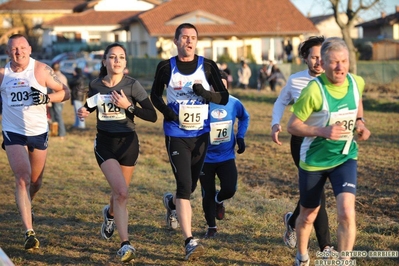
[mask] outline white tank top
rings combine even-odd
[[[47,94],[47,88],[39,84],[35,77],[34,71],[35,63],[34,59],[30,58],[29,64],[27,68],[21,72],[13,72],[11,68],[10,62],[6,64],[3,80],[0,86],[3,107],[2,118],[2,130],[16,133],[27,136],[34,136],[42,134],[48,131],[46,105],[33,105],[32,96],[28,95],[32,92],[31,87],[35,88],[46,94]]]

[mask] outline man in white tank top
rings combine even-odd
[[[0,68],[0,91],[3,102],[2,127],[3,141],[2,146],[6,152],[10,166],[15,176],[16,188],[15,195],[16,201],[21,217],[23,225],[26,231],[24,249],[39,248],[39,241],[36,237],[33,227],[31,204],[33,198],[40,188],[42,183],[42,176],[45,164],[47,151],[48,127],[46,109],[46,104],[50,102],[61,102],[70,99],[69,88],[58,79],[51,67],[30,57],[32,49],[24,35],[16,34],[9,38],[6,51],[10,59],[4,68]],[[51,88],[55,92],[47,96],[47,88]]]

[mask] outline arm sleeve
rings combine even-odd
[[[244,138],[248,128],[249,124],[250,118],[249,114],[243,105],[240,101],[237,101],[235,105],[235,107],[237,110],[237,112],[238,124],[236,137],[239,138]]]
[[[146,121],[155,122],[156,122],[157,118],[157,115],[155,110],[149,98],[148,97],[143,100],[139,102],[140,107],[135,107],[133,114],[133,115],[138,117]],[[130,113],[128,112],[127,112],[128,114]]]
[[[157,67],[155,75],[153,84],[151,90],[150,96],[151,100],[157,110],[158,109],[162,114],[168,107],[162,98],[165,87],[168,84],[170,76],[170,67],[169,60],[165,60],[167,61],[160,62]]]
[[[291,92],[290,94],[290,89],[292,85],[292,81],[290,77],[286,84],[284,87],[281,91],[273,106],[271,126],[275,125],[276,124],[280,124],[284,111],[286,107],[293,99]]]
[[[126,112],[128,117],[132,119],[133,119],[133,115],[138,117],[146,121],[155,122],[157,119],[157,115],[155,110],[151,102],[148,97],[147,93],[140,83],[136,80],[133,84],[132,87],[132,91],[131,91],[134,102],[138,102],[140,106],[138,108],[135,104],[135,109],[133,113],[133,114]]]

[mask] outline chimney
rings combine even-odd
[[[386,13],[385,12],[381,12],[381,18],[385,18],[386,17]]]

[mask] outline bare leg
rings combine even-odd
[[[33,229],[31,214],[31,199],[36,194],[40,187],[47,154],[47,150],[39,150],[35,149],[33,152],[29,152],[29,155],[26,147],[19,145],[10,145],[5,148],[10,165],[15,177],[16,186],[15,195],[16,201],[21,217],[24,229],[26,230]]]
[[[308,253],[308,244],[313,225],[314,220],[315,220],[320,207],[318,207],[313,209],[307,208],[302,207],[304,206],[300,206],[300,212],[298,217],[296,220],[296,229],[297,239],[298,253],[302,255],[304,255]]]
[[[184,239],[187,239],[188,237],[192,237],[191,225],[192,215],[192,210],[191,205],[189,200],[185,199],[176,199],[176,211],[180,225],[182,229],[182,231]]]
[[[111,187],[112,193],[110,201],[110,214],[113,214],[121,242],[127,241],[129,240],[128,233],[128,214],[127,209],[128,193],[128,189],[134,169],[134,166],[129,167],[125,166],[120,166],[118,162],[114,159],[110,159],[101,164],[101,168],[107,180]]]
[[[352,251],[355,242],[356,234],[355,209],[355,195],[347,192],[343,192],[337,196],[338,224],[337,234],[338,242],[338,252],[345,251]],[[343,257],[343,259],[350,259],[347,257]]]

